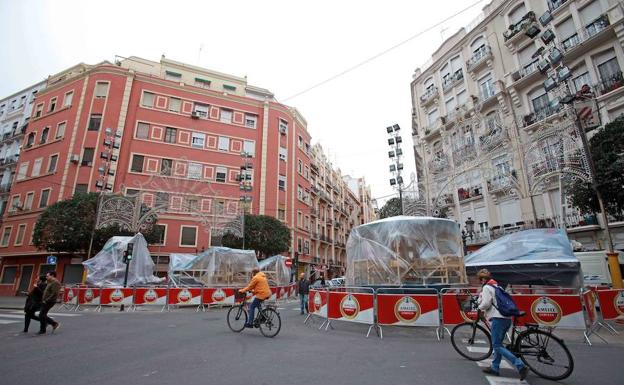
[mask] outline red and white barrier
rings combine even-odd
[[[592,330],[595,326],[599,324],[599,316],[596,309],[596,305],[597,297],[595,292],[591,290],[587,290],[582,293],[583,304],[585,308],[586,320],[586,326],[588,330]]]
[[[129,306],[133,304],[134,290],[133,288],[102,288],[100,296],[100,305],[107,305],[114,306],[127,305]]]
[[[86,306],[91,305],[100,306],[100,294],[101,288],[83,287],[78,289],[78,306]]]
[[[202,303],[202,288],[169,288],[168,305],[196,305],[200,306]]]
[[[375,323],[374,293],[362,293],[340,292],[329,291],[327,311],[327,318],[331,320],[337,320],[349,322],[363,323],[371,325]]]
[[[133,305],[158,305],[163,306],[167,304],[167,300],[168,288],[158,288],[140,287],[135,289],[134,295],[133,297],[134,301]]]
[[[571,329],[585,329],[585,321],[581,301],[579,295],[558,295],[554,294],[542,295],[536,295],[514,294],[512,296],[519,309],[526,312],[526,316],[518,318],[517,325],[523,325],[527,323],[536,323],[543,326],[547,326]]]
[[[63,306],[72,307],[78,305],[78,288],[74,287],[65,287],[63,291]]]
[[[599,301],[601,313],[604,320],[609,320],[624,319],[624,289],[609,289],[607,290],[598,290],[596,293]]]
[[[455,325],[476,320],[477,315],[477,311],[475,307],[473,307],[469,310],[461,308],[458,300],[458,296],[468,298],[467,294],[463,294],[456,289],[443,289],[441,295],[442,317],[442,325]],[[467,288],[474,294],[476,294],[477,290],[476,288]]]
[[[440,326],[438,294],[377,294],[377,316],[379,325],[416,326]]]
[[[231,288],[204,288],[202,296],[202,305],[208,306],[211,305],[231,305],[235,303],[235,299],[234,294],[237,289]]]
[[[308,302],[308,310],[309,314],[317,315],[317,316],[327,318],[328,293],[326,290],[316,290],[312,289],[309,291]]]

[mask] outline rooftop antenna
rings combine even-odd
[[[203,49],[204,45],[205,44],[201,43],[199,48],[197,60],[197,65],[199,66],[201,62],[200,61],[202,49]]]

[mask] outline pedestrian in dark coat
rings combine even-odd
[[[308,310],[307,308],[309,289],[310,283],[308,279],[305,278],[305,274],[301,272],[297,288],[298,288],[298,292],[300,300],[300,304],[301,312],[300,314],[304,314],[304,310],[307,314]]]
[[[23,332],[27,334],[31,320],[40,321],[39,317],[34,314],[41,309],[43,293],[46,287],[46,276],[40,276],[38,282],[33,287],[28,294],[24,309],[25,314],[24,327]]]
[[[46,328],[48,324],[52,325],[53,331],[57,330],[61,324],[48,316],[49,311],[56,303],[61,287],[60,282],[56,278],[56,271],[51,271],[46,274],[47,285],[43,293],[41,309],[39,314],[40,322],[40,330],[37,334],[42,335],[46,333]]]

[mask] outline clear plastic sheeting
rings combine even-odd
[[[466,278],[462,255],[460,227],[456,222],[446,219],[423,217],[398,216],[372,222],[356,227],[351,231],[347,244],[347,258],[346,281],[347,286],[375,285],[428,285],[466,283]]]
[[[92,258],[82,263],[87,270],[87,284],[104,287],[113,286],[123,286],[124,280],[126,265],[123,261],[123,256],[129,243],[134,243],[132,258],[129,264],[127,286],[153,284],[160,283],[164,279],[154,276],[154,264],[147,247],[147,243],[142,234],[139,233],[132,237],[126,236],[118,236],[110,238],[106,243],[101,251]]]
[[[195,285],[218,286],[243,286],[247,284],[250,279],[253,268],[259,266],[254,250],[247,250],[233,249],[225,247],[211,247],[198,255],[190,254],[171,254],[169,266],[169,277],[172,284],[176,286],[190,286]]]
[[[565,231],[558,229],[532,229],[509,234],[494,241],[465,257],[466,268],[471,280],[479,269],[487,268],[496,280],[503,284],[514,284],[541,285],[578,288],[582,285],[582,275],[579,261],[574,254],[569,240]]]
[[[264,272],[268,280],[270,285],[274,285],[278,286],[283,285],[287,285],[290,281],[291,273],[291,269],[286,266],[286,262],[287,258],[281,255],[276,255],[259,261],[260,270]]]

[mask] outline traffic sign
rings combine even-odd
[[[54,265],[58,264],[57,263],[57,257],[52,255],[48,256],[47,257],[47,264]]]
[[[286,268],[287,267],[291,267],[292,265],[292,260],[291,258],[287,258],[285,261]]]

